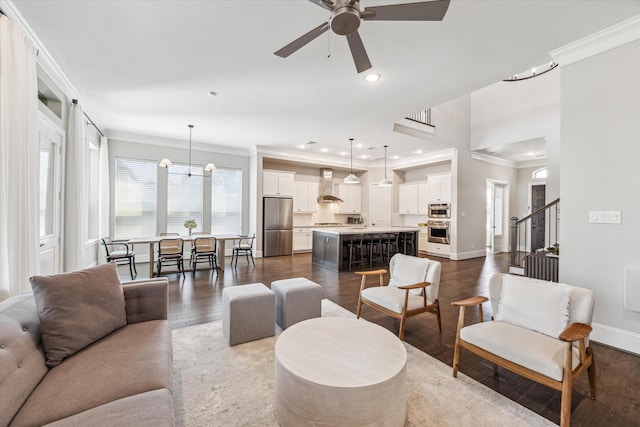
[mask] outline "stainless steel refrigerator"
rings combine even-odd
[[[293,200],[289,198],[264,197],[263,202],[263,257],[273,256],[291,255],[293,242]]]

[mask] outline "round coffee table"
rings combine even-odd
[[[278,337],[275,347],[275,413],[281,427],[308,425],[363,426],[404,426],[406,417],[406,349],[398,337],[382,327],[363,320],[339,317],[322,317],[302,321],[288,328]]]

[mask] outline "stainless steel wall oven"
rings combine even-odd
[[[451,215],[451,205],[448,203],[430,203],[428,206],[428,217],[430,218],[439,219],[441,218],[445,219],[449,219]]]
[[[446,244],[450,244],[449,225],[449,221],[427,221],[428,231],[428,242]]]

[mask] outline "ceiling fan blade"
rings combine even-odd
[[[321,35],[328,30],[329,26],[328,22],[321,23],[322,24],[295,40],[274,53],[276,55],[285,58],[289,56],[295,52]]]
[[[327,10],[332,11],[334,10],[335,6],[332,0],[307,0]]]
[[[366,7],[362,13],[362,20],[406,21],[441,21],[444,17],[449,6],[450,0],[435,0],[431,1],[371,7]]]
[[[346,36],[355,64],[358,74],[369,69],[373,67],[370,61],[362,41],[357,30],[351,34]]]

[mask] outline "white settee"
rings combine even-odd
[[[593,291],[584,288],[505,274],[496,274],[490,279],[489,290],[490,298],[479,296],[451,303],[460,308],[453,362],[453,376],[457,376],[461,347],[496,364],[537,382],[561,391],[562,395],[561,412],[561,426],[569,426],[571,411],[571,395],[573,382],[583,371],[588,370],[591,397],[595,399],[595,369],[592,350],[588,345],[594,302]],[[480,323],[464,326],[465,308],[479,305]],[[493,321],[482,322],[482,303],[490,300],[493,315]]]

